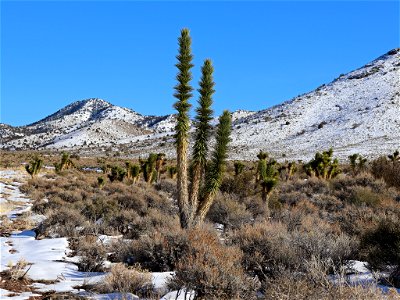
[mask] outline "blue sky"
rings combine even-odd
[[[358,68],[393,48],[399,47],[399,1],[334,1],[284,1],[218,1],[177,2],[159,1],[26,1],[1,1],[1,122],[13,125],[24,125],[38,120],[74,101],[94,97],[102,98],[114,104],[130,108],[143,114],[173,114],[173,98],[176,70],[177,38],[181,28],[188,27],[191,31],[195,67],[192,85],[197,88],[201,64],[205,58],[211,58],[214,64],[216,88],[214,108],[217,114],[226,108],[232,110],[241,109],[260,110],[282,102],[332,80],[340,74]],[[196,104],[197,98],[196,93],[191,103]]]

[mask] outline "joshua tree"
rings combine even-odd
[[[200,97],[198,102],[199,106],[196,110],[197,114],[195,118],[196,122],[195,123],[196,130],[195,137],[195,142],[193,148],[191,171],[191,189],[189,197],[189,204],[191,208],[190,217],[192,220],[197,209],[198,198],[207,161],[208,145],[212,127],[209,122],[212,120],[213,110],[210,108],[213,102],[212,97],[215,91],[213,88],[215,84],[213,81],[213,68],[211,60],[206,59],[202,68],[202,76],[199,84],[201,89],[198,89]]]
[[[144,180],[148,183],[150,183],[154,182],[157,178],[156,161],[157,163],[157,154],[153,153],[150,153],[148,159],[144,161],[145,160],[140,160],[142,173],[143,173]]]
[[[177,174],[177,170],[176,166],[169,166],[167,169],[169,176],[171,179],[175,179]]]
[[[119,166],[112,166],[111,169],[111,174],[108,174],[108,178],[109,178],[111,182],[116,181],[116,180],[122,182],[124,178],[126,175],[126,170]]]
[[[132,180],[134,184],[135,183],[136,183],[140,174],[140,166],[136,165],[138,164],[133,164],[130,162],[126,162],[126,176],[127,178]]]
[[[400,154],[398,150],[396,150],[393,154],[389,155],[388,156],[388,157],[393,163],[394,164],[399,161],[400,161]]]
[[[43,165],[43,160],[37,156],[36,156],[31,160],[30,164],[25,165],[25,168],[29,175],[31,175],[32,178],[37,175],[40,171]]]
[[[195,217],[195,223],[199,223],[203,221],[214,200],[215,194],[219,189],[221,184],[226,162],[228,145],[230,141],[231,125],[231,115],[226,109],[219,119],[219,123],[216,135],[216,144],[210,164],[207,169],[205,179],[205,183],[203,192],[198,201],[198,206]]]
[[[191,39],[188,29],[183,29],[178,40],[179,46],[179,53],[177,56],[178,62],[176,65],[179,71],[177,75],[178,84],[174,87],[176,91],[174,95],[178,100],[174,105],[175,109],[178,111],[177,118],[177,122],[175,128],[175,139],[177,154],[177,167],[178,171],[177,176],[178,203],[181,225],[184,229],[189,226],[190,213],[188,187],[188,164],[187,162],[189,131],[190,122],[188,113],[191,106],[188,101],[192,97],[192,93],[193,88],[189,85],[192,78],[191,71],[190,71],[193,66],[192,62],[191,45]]]
[[[354,174],[356,174],[361,171],[365,169],[365,165],[367,161],[367,159],[356,153],[357,154],[353,154],[348,157],[350,161],[350,165]]]
[[[287,166],[287,177],[286,179],[287,181],[290,180],[294,173],[297,171],[297,167],[295,162],[289,162]]]
[[[311,176],[316,176],[323,179],[330,179],[336,176],[341,172],[338,166],[338,160],[336,159],[332,160],[333,150],[331,147],[329,150],[321,153],[317,152],[314,159],[312,159],[309,163],[304,166],[306,173]]]
[[[55,171],[58,173],[64,170],[75,167],[75,165],[71,159],[70,154],[66,152],[63,152],[62,155],[61,160],[59,163],[55,163],[54,165],[55,167]]]
[[[212,203],[216,193],[220,186],[225,163],[227,147],[231,128],[231,117],[229,111],[224,111],[219,120],[216,139],[216,144],[211,163],[206,168],[206,159],[208,152],[207,144],[211,130],[210,121],[212,117],[212,111],[211,109],[213,89],[214,85],[212,76],[213,68],[210,60],[206,60],[202,69],[202,75],[199,92],[200,92],[199,107],[197,111],[196,121],[195,142],[191,167],[191,184],[189,192],[188,177],[188,159],[189,117],[188,113],[190,106],[188,101],[192,95],[191,92],[193,90],[189,83],[191,79],[192,57],[190,46],[191,40],[188,29],[182,29],[179,41],[179,53],[177,57],[178,61],[176,65],[179,71],[177,77],[178,83],[175,87],[176,92],[174,95],[178,100],[174,106],[178,110],[177,119],[177,123],[175,129],[175,140],[177,152],[177,174],[178,204],[180,217],[181,227],[186,228],[190,227],[202,222]]]
[[[100,177],[97,178],[98,185],[100,189],[104,187],[105,183],[105,182],[104,178],[100,176]]]
[[[234,162],[235,177],[236,176],[237,176],[241,174],[243,172],[244,168],[244,164],[242,162],[238,161]]]
[[[295,162],[291,162],[287,163],[287,161],[285,164],[281,165],[278,169],[281,175],[281,178],[285,178],[286,181],[289,181],[293,175],[297,170],[297,167]]]
[[[158,182],[161,178],[161,174],[163,166],[166,164],[166,155],[163,153],[158,153],[157,155],[155,168],[157,173],[156,181]]]
[[[267,161],[268,155],[267,153],[261,151],[257,156],[259,160],[257,168],[257,183],[261,186],[262,190],[262,199],[268,208],[268,203],[269,197],[274,187],[278,184],[279,172],[276,167],[277,163],[275,160],[271,159]]]

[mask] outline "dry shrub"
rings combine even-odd
[[[263,287],[264,293],[264,299],[274,299],[278,300],[285,299],[308,300],[368,300],[372,299],[379,300],[391,300],[400,299],[398,292],[392,289],[388,293],[384,293],[375,283],[359,285],[353,285],[346,283],[344,283],[337,285],[330,283],[327,285],[322,285],[306,279],[307,278],[298,278],[291,276],[285,276],[268,281]]]
[[[119,210],[109,217],[108,225],[113,228],[117,229],[119,233],[126,235],[130,234],[133,228],[132,229],[132,224],[136,223],[136,220],[140,218],[140,217],[136,211],[128,209],[129,210]]]
[[[284,224],[280,223],[257,223],[252,226],[245,226],[234,234],[232,242],[240,247],[244,253],[243,265],[247,271],[258,276],[263,280],[269,277],[276,278],[289,271],[294,272],[300,271],[305,272],[305,263],[313,257],[317,257],[323,260],[331,260],[336,267],[342,265],[344,261],[352,257],[353,253],[357,246],[355,241],[343,233],[337,234],[337,228],[333,228],[328,224],[319,219],[315,219],[311,217],[299,220],[300,224],[296,230],[289,232]]]
[[[85,206],[82,212],[84,216],[90,220],[96,221],[97,220],[101,218],[105,219],[106,218],[110,218],[113,214],[115,212],[118,210],[117,202],[113,199],[106,199],[102,197],[95,197],[90,201],[86,201]]]
[[[168,179],[164,179],[155,184],[154,186],[158,191],[162,191],[168,194],[169,194],[169,196],[173,198],[177,198],[177,189],[176,180]]]
[[[62,199],[57,196],[56,196],[51,199],[52,200],[46,199],[44,199],[38,200],[33,203],[32,210],[33,212],[41,214],[46,214],[51,210],[55,211],[59,209],[64,206],[64,203]]]
[[[290,236],[285,225],[281,223],[273,223],[266,222],[262,223],[257,223],[253,225],[247,225],[235,232],[232,238],[233,244],[239,246],[243,252],[242,263],[245,270],[252,275],[257,275],[262,281],[267,277],[276,277],[287,269],[297,269],[301,262],[301,258],[298,257],[295,247],[292,245]]]
[[[112,266],[110,271],[105,278],[103,282],[99,283],[97,287],[96,287],[99,292],[104,293],[110,293],[115,292],[124,293],[131,293],[143,296],[147,295],[153,290],[152,277],[151,273],[147,272],[148,271],[142,269],[138,266],[128,268],[123,264],[119,263]]]
[[[292,232],[292,242],[295,246],[300,257],[305,261],[309,260],[313,257],[316,257],[324,261],[331,261],[333,266],[337,268],[344,264],[345,261],[352,258],[357,248],[357,242],[344,233],[337,233],[338,229],[333,227],[325,221],[308,216],[302,220],[302,226],[297,230]]]
[[[352,191],[352,195],[349,199],[350,203],[357,205],[378,206],[376,205],[380,204],[381,198],[380,194],[378,194],[372,191],[371,188],[367,187],[357,187]]]
[[[115,261],[123,262],[129,265],[139,264],[144,268],[154,272],[170,271],[174,270],[177,262],[183,254],[187,246],[187,236],[184,231],[179,228],[172,231],[167,230],[162,233],[158,232],[154,232],[148,236],[141,236],[138,240],[130,241],[118,241],[113,246],[114,252],[113,254]]]
[[[385,157],[380,157],[372,162],[371,165],[371,171],[373,175],[377,178],[381,178],[390,186],[397,187],[395,188],[400,189],[400,162],[394,162],[390,161]]]
[[[250,222],[253,216],[253,215],[250,211],[246,209],[246,205],[240,202],[234,195],[228,194],[218,194],[207,215],[208,219],[215,223],[219,223],[225,225],[226,229],[227,228],[239,229],[242,225]]]
[[[224,177],[220,189],[221,192],[229,194],[235,194],[242,198],[247,196],[253,194],[256,186],[255,181],[255,176],[253,172],[249,171],[244,171],[244,172],[235,177],[229,176]]]
[[[372,270],[388,271],[391,272],[391,282],[400,288],[400,219],[398,218],[393,220],[388,218],[382,220],[374,227],[368,230],[362,235],[360,248],[364,259],[368,262],[369,266]]]
[[[76,251],[79,257],[78,265],[79,271],[90,272],[100,272],[104,271],[104,263],[106,259],[107,255],[106,249],[102,244],[98,242],[96,236],[87,236],[80,239],[76,247]]]
[[[244,274],[241,264],[242,253],[238,247],[229,247],[221,244],[216,234],[204,229],[194,229],[187,232],[188,238],[187,248],[183,255],[176,265],[176,271],[169,284],[170,289],[180,289],[184,288],[195,291],[196,299],[256,299],[256,291],[258,287],[258,282]]]
[[[5,271],[5,275],[4,277],[8,278],[13,281],[21,280],[26,279],[26,275],[30,269],[31,264],[27,261],[21,257],[14,265],[11,261],[8,265],[8,269]]]
[[[265,204],[262,200],[260,196],[252,195],[254,196],[250,196],[243,199],[243,203],[246,205],[246,209],[250,212],[252,213],[254,219],[265,219],[265,218],[268,214],[268,210]]]
[[[82,229],[82,226],[84,226],[86,221],[83,215],[77,210],[75,210],[70,207],[62,207],[59,209],[54,211],[50,211],[47,217],[39,227],[40,234],[53,237],[73,237],[79,235],[79,229]]]

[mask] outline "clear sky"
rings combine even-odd
[[[329,82],[341,74],[362,66],[393,48],[399,47],[399,1],[307,1],[229,1],[168,2],[164,1],[13,1],[1,1],[1,122],[13,125],[23,125],[36,121],[77,100],[95,97],[104,99],[114,104],[130,108],[140,113],[159,115],[173,113],[173,98],[176,70],[177,38],[181,28],[188,27],[191,31],[195,67],[192,85],[197,88],[201,64],[205,58],[211,58],[214,64],[216,88],[214,108],[217,114],[226,108],[233,111],[237,109],[258,110],[277,104]],[[191,103],[196,104],[197,92]]]

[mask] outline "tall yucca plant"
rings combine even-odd
[[[199,106],[196,110],[197,114],[195,118],[196,122],[195,125],[196,129],[194,147],[193,145],[192,166],[192,178],[190,198],[191,213],[190,218],[193,219],[197,209],[198,199],[202,176],[203,176],[207,161],[208,145],[212,127],[209,122],[212,120],[213,110],[210,108],[213,102],[212,97],[215,91],[213,88],[215,84],[213,80],[213,71],[214,71],[211,60],[207,59],[202,67],[202,77],[200,81],[200,89],[198,89],[200,97],[198,102]]]
[[[216,193],[220,187],[224,171],[227,156],[228,144],[230,140],[231,126],[231,116],[229,112],[225,110],[219,119],[219,123],[216,138],[216,143],[211,162],[207,169],[206,174],[204,190],[200,198],[194,222],[198,223],[203,221],[214,199]]]
[[[177,177],[178,199],[181,227],[186,228],[191,227],[203,221],[214,199],[216,193],[220,186],[224,169],[225,162],[231,127],[231,117],[229,112],[225,111],[220,118],[216,138],[216,145],[210,165],[207,167],[208,143],[211,132],[212,108],[212,96],[214,92],[213,71],[211,60],[206,60],[202,68],[202,75],[199,92],[200,96],[195,125],[195,141],[192,156],[190,193],[188,182],[188,163],[187,159],[189,134],[189,111],[190,105],[188,101],[192,95],[191,93],[192,89],[189,83],[191,79],[190,69],[194,66],[191,63],[192,57],[190,49],[191,41],[188,29],[182,29],[179,41],[179,53],[177,56],[178,62],[176,65],[179,71],[177,77],[178,83],[175,87],[176,92],[174,95],[178,100],[174,106],[178,110],[175,138],[177,153]]]
[[[191,41],[189,29],[183,29],[178,40],[179,46],[179,53],[177,56],[178,62],[176,66],[178,69],[177,79],[178,83],[175,87],[176,92],[175,92],[174,96],[178,101],[173,105],[178,112],[177,117],[177,122],[175,128],[175,138],[177,153],[177,167],[178,171],[177,176],[178,202],[181,226],[185,228],[189,226],[190,213],[188,189],[188,181],[187,177],[188,171],[187,160],[188,144],[189,134],[188,134],[190,122],[189,121],[189,110],[191,106],[188,101],[192,97],[192,93],[193,88],[189,85],[192,78],[191,71],[190,71],[193,66],[192,62],[193,56],[191,52]]]

